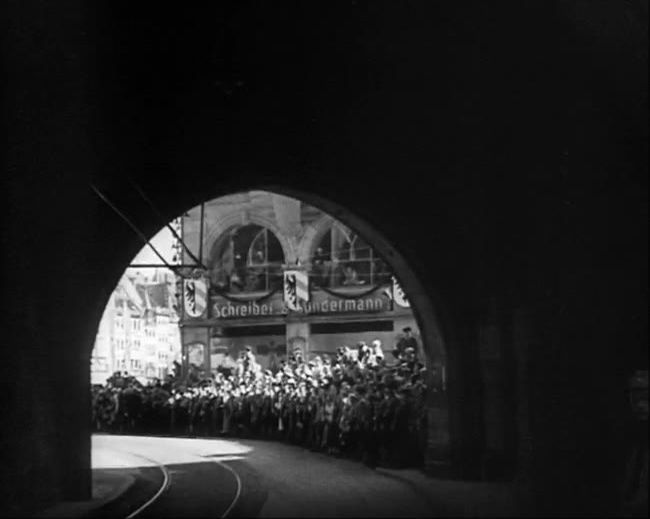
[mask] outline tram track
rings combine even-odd
[[[223,462],[216,460],[211,460],[215,463],[231,472],[235,478],[237,485],[237,490],[235,496],[233,500],[226,510],[220,517],[220,519],[226,519],[232,511],[238,502],[241,496],[242,486],[242,482],[240,477],[238,473],[231,467]]]
[[[160,469],[163,475],[163,483],[156,493],[142,505],[134,511],[127,515],[125,519],[133,519],[137,517],[159,499],[162,494],[168,489],[171,483],[171,476],[168,469],[165,465],[158,462],[157,461],[142,455],[128,451],[121,451],[128,454],[142,459],[154,464],[158,468]]]
[[[152,496],[148,498],[145,502],[126,515],[119,514],[128,519],[138,519],[149,516],[156,505],[161,505],[161,497],[168,495],[174,491],[174,473],[180,472],[187,476],[192,477],[192,472],[182,471],[178,471],[168,465],[150,457],[131,450],[115,449],[113,450],[141,460],[147,463],[147,468],[157,468],[160,472],[162,476],[162,483]],[[237,471],[222,461],[213,459],[203,461],[200,465],[210,463],[220,467],[232,475],[236,485],[234,495],[223,512],[216,514],[215,518],[226,519],[230,516],[241,498],[242,490],[242,481],[240,476]],[[173,500],[173,495],[169,497]]]
[[[298,446],[260,440],[230,440],[106,436],[94,438],[95,467],[135,475],[135,482],[121,496],[87,517],[103,518],[144,519],[156,517],[209,517],[231,519],[238,517],[317,517],[321,516],[410,517],[431,517],[431,506],[420,492],[398,478],[388,477],[352,460],[336,459],[324,454],[310,452]]]

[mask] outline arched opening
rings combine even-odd
[[[236,193],[208,200],[187,210],[177,221],[177,235],[167,244],[175,250],[163,283],[169,295],[167,303],[176,313],[165,321],[178,326],[176,355],[165,345],[165,359],[157,350],[157,359],[167,361],[165,366],[148,363],[137,354],[141,340],[112,339],[114,358],[109,362],[111,374],[118,370],[138,379],[142,387],[151,383],[173,394],[176,388],[231,376],[252,355],[264,376],[278,376],[287,365],[338,362],[343,350],[366,362],[380,358],[369,345],[381,351],[381,370],[370,386],[379,396],[390,379],[389,389],[397,394],[419,395],[422,405],[417,420],[423,429],[418,434],[419,455],[417,461],[412,454],[409,462],[445,470],[449,462],[449,434],[445,348],[431,299],[419,286],[417,278],[398,249],[384,239],[382,234],[350,211],[306,194],[274,188]],[[122,314],[131,312],[133,332],[144,330],[145,338],[159,336],[147,323],[157,325],[161,311],[152,307],[148,276],[126,276],[111,299],[122,301]],[[132,263],[129,267],[160,270],[161,265]],[[175,280],[175,302],[170,292],[170,271]],[[184,425],[173,424],[171,430],[182,433]],[[315,385],[334,383],[327,377]],[[125,302],[130,297],[142,303]],[[153,238],[151,248],[160,247]],[[119,351],[129,349],[121,358]],[[146,425],[137,431],[147,432]]]

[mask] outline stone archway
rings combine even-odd
[[[322,216],[319,220],[308,226],[301,240],[298,251],[298,258],[311,258],[317,245],[319,240],[331,225],[333,217],[328,214]]]

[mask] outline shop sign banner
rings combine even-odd
[[[248,301],[236,302],[218,296],[213,298],[212,313],[212,318],[237,318],[248,317],[271,316],[286,315],[288,312],[285,302],[279,297],[274,297],[258,303],[252,300]]]
[[[319,291],[314,293],[311,301],[304,305],[304,312],[308,314],[349,313],[374,313],[392,310],[392,303],[389,297],[380,289],[369,294],[355,299],[338,297],[323,291]]]
[[[393,310],[391,298],[387,296],[386,291],[379,288],[375,291],[357,299],[340,297],[318,290],[312,292],[309,302],[301,302],[297,310],[293,310],[284,299],[278,295],[257,303],[253,300],[238,302],[227,300],[219,295],[212,298],[212,317],[218,319],[229,319],[287,315],[291,313],[296,314],[316,315],[329,314],[350,314],[355,313],[360,314],[386,312]]]

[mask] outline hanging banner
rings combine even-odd
[[[410,304],[402,288],[395,277],[393,275],[392,280],[392,287],[393,299],[397,305],[405,308],[409,308]]]
[[[188,317],[197,318],[202,317],[206,314],[208,297],[208,289],[206,279],[185,279],[183,284],[184,302],[184,312]]]
[[[309,278],[307,272],[300,270],[289,270],[284,272],[284,301],[288,310],[295,311],[302,311],[303,303],[309,302]]]
[[[286,300],[278,294],[260,302],[256,300],[243,300],[239,302],[219,296],[211,296],[211,317],[217,319],[258,318],[268,316],[286,316],[290,311],[307,315],[334,314],[349,314],[353,313],[362,314],[385,312],[393,311],[392,299],[389,294],[391,286],[381,286],[370,293],[363,293],[355,298],[343,298],[321,290],[315,290],[310,293],[310,298],[308,302],[298,301],[298,310],[290,309]],[[294,301],[298,298],[294,296]]]

